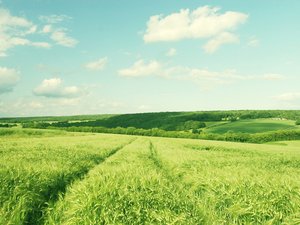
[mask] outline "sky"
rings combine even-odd
[[[163,1],[133,0],[129,1],[119,0],[106,1],[102,0],[1,0],[0,5],[0,117],[126,113],[169,111],[184,111],[254,109],[300,109],[300,0],[257,0],[245,1],[223,0],[169,0]]]

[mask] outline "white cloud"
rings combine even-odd
[[[65,31],[66,30],[60,29],[59,30],[55,30],[51,35],[51,39],[55,41],[58,44],[67,47],[74,47],[78,42],[77,40],[73,38],[68,36]]]
[[[32,29],[33,24],[25,18],[12,16],[8,10],[1,8],[0,11],[0,20],[1,30],[10,28],[21,27],[26,28],[30,30],[31,27]]]
[[[160,15],[151,16],[147,24],[147,29],[143,38],[146,43],[162,41],[176,41],[184,39],[214,38],[209,42],[205,48],[211,52],[217,49],[221,44],[228,43],[233,43],[237,42],[237,36],[233,35],[232,31],[247,20],[248,16],[246,14],[239,12],[228,11],[223,14],[219,13],[220,9],[216,7],[204,6],[205,7],[200,7],[194,10],[186,9],[181,9],[180,11],[166,16]]]
[[[45,16],[43,15],[38,18],[43,22],[44,22],[52,24],[63,22],[63,21],[72,19],[72,18],[66,15],[58,15],[52,14],[54,15]]]
[[[260,41],[255,37],[251,37],[248,42],[248,44],[247,42],[248,46],[252,47],[256,47],[259,46]]]
[[[55,98],[74,98],[79,97],[82,93],[82,91],[76,86],[66,86],[68,87],[63,86],[63,81],[59,78],[53,78],[49,79],[45,79],[38,87],[34,89],[33,93],[38,96],[50,97]]]
[[[0,57],[4,57],[7,56],[7,52],[8,50],[17,46],[31,46],[41,48],[51,48],[51,44],[47,42],[43,41],[35,41],[31,40],[32,35],[38,35],[45,34],[49,35],[52,40],[57,44],[67,47],[72,47],[76,45],[78,41],[68,35],[66,29],[61,27],[57,27],[55,28],[53,24],[59,23],[67,19],[71,19],[72,18],[65,15],[40,16],[41,20],[48,24],[44,24],[42,28],[38,28],[38,26],[33,23],[25,18],[11,15],[8,9],[0,8]]]
[[[274,97],[278,100],[285,101],[291,101],[300,100],[300,92],[288,92],[290,93],[285,93]]]
[[[199,68],[194,68],[179,66],[175,66],[177,67],[172,67],[166,68],[162,71],[161,75],[168,79],[183,81],[188,81],[193,83],[197,85],[204,90],[208,90],[220,85],[229,84],[239,81],[256,79],[254,76],[239,75],[235,70],[216,71],[212,71],[207,69]]]
[[[177,54],[177,50],[175,48],[171,48],[167,51],[166,56],[167,56],[171,57],[176,55]]]
[[[51,48],[51,44],[50,44],[46,42],[31,42],[30,45],[33,46],[43,48]]]
[[[0,94],[7,92],[8,92],[12,91],[14,86],[16,85],[20,78],[19,76],[19,72],[17,70],[9,68],[4,67],[0,67]]]
[[[106,57],[102,58],[101,58],[95,61],[90,62],[86,64],[85,63],[85,68],[92,71],[100,71],[104,69],[108,61],[108,58]]]
[[[12,48],[16,46],[32,46],[45,48],[49,48],[52,46],[48,43],[44,42],[38,42],[30,41],[26,36],[36,33],[37,29],[36,25],[24,18],[20,17],[12,16],[8,10],[0,8],[0,57],[4,57],[7,56],[7,51]]]
[[[239,41],[239,37],[234,34],[228,32],[224,32],[222,33],[208,41],[203,47],[204,51],[211,54],[215,52],[221,45],[229,43],[238,43]]]
[[[154,76],[159,76],[170,79],[185,80],[199,80],[204,79],[212,81],[221,81],[230,79],[234,80],[253,79],[254,76],[246,76],[238,75],[235,70],[229,70],[221,72],[215,72],[204,69],[186,67],[182,66],[178,66],[168,67],[158,61],[154,60],[147,62],[143,60],[139,60],[134,63],[131,67],[119,70],[119,75],[124,76],[131,77]]]
[[[270,74],[264,74],[262,77],[262,79],[267,80],[274,81],[286,79],[284,78],[286,77],[280,74],[268,73]]]
[[[158,62],[154,60],[147,63],[144,62],[144,60],[137,60],[132,66],[128,68],[122,69],[118,71],[119,75],[129,77],[135,77],[153,75],[157,75],[160,73],[161,69],[161,64]]]
[[[131,66],[127,68],[121,69],[118,71],[119,75],[126,77],[133,77],[154,76],[158,76],[163,78],[172,80],[189,81],[194,83],[200,86],[204,89],[209,89],[218,85],[234,83],[234,82],[250,80],[257,80],[255,81],[268,80],[273,81],[280,80],[285,78],[285,76],[278,74],[272,74],[272,73],[260,75],[254,74],[246,75],[238,73],[236,70],[232,69],[221,71],[213,71],[203,68],[192,67],[178,66],[169,66],[154,60],[146,62],[143,60],[139,60]]]
[[[36,101],[32,101],[27,104],[27,106],[31,107],[29,108],[38,109],[42,108],[45,106],[40,102]]]
[[[48,33],[52,32],[52,26],[48,24],[46,25],[42,28],[42,33]]]
[[[55,15],[44,16],[44,15],[39,17],[39,18],[42,22],[46,23],[41,30],[40,33],[47,34],[49,34],[51,39],[59,45],[66,47],[73,47],[78,44],[78,41],[72,37],[70,37],[67,33],[67,29],[56,25],[67,20],[71,20],[73,18],[66,15],[57,15],[53,14]]]

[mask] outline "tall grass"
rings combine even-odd
[[[75,183],[68,190],[64,198],[60,198],[60,200],[53,208],[48,211],[47,224],[200,224],[204,223],[204,219],[201,206],[198,206],[191,196],[181,186],[169,179],[159,167],[154,159],[156,156],[149,147],[149,140],[143,139],[138,140],[127,146],[104,163],[96,167],[90,172],[85,180]]]
[[[77,133],[76,136],[26,136],[22,137],[13,135],[0,137],[0,224],[69,224],[185,224],[207,224],[212,225],[229,224],[300,224],[300,142],[294,141],[290,146],[288,142],[280,145],[251,144],[185,139],[176,139],[97,134],[81,136]]]
[[[46,137],[32,138],[35,136],[27,137],[12,136],[0,138],[0,205],[0,224],[37,224],[42,222],[44,211],[51,202],[55,202],[59,194],[64,192],[67,186],[75,180],[79,179],[89,171],[93,167],[102,161],[108,156],[129,141],[131,138],[123,137],[106,136],[60,137]]]
[[[158,152],[161,162],[169,167],[177,181],[191,185],[189,191],[193,193],[195,200],[206,209],[204,213],[210,224],[298,224],[300,220],[300,153],[299,148],[285,148],[281,146],[225,143],[219,143],[207,141],[181,140],[168,141],[160,139],[153,139],[153,143],[159,151]]]

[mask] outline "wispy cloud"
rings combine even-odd
[[[118,71],[119,75],[127,77],[136,77],[154,75],[159,75],[161,71],[161,65],[158,61],[154,60],[149,62],[145,62],[144,60],[137,60],[132,66],[128,68],[122,69]]]
[[[282,101],[291,101],[300,100],[300,92],[287,92],[289,93],[284,93],[277,96],[275,96],[275,99]]]
[[[108,62],[108,58],[106,57],[102,58],[99,58],[99,59],[95,61],[91,61],[91,62],[85,64],[85,68],[88,70],[93,71],[100,71],[104,69]]]
[[[19,72],[16,70],[11,68],[1,67],[0,68],[0,94],[4,94],[3,93],[12,91],[14,87],[18,82],[20,78],[19,76]]]
[[[262,79],[266,80],[275,81],[280,80],[284,80],[286,77],[280,74],[270,73],[266,74],[265,73],[262,77]]]
[[[67,35],[66,31],[63,29],[58,29],[54,31],[53,31],[50,37],[54,41],[59,45],[67,47],[74,47],[78,42],[77,40]]]
[[[260,42],[256,37],[251,37],[248,42],[248,44],[247,42],[248,46],[252,47],[256,47],[259,46]]]
[[[66,47],[74,47],[79,41],[69,35],[67,29],[57,24],[59,24],[66,20],[70,20],[72,18],[65,15],[59,15],[41,16],[39,17],[42,22],[45,23],[41,29],[35,24],[24,17],[12,16],[8,9],[0,8],[0,57],[4,57],[7,56],[7,52],[8,50],[17,46],[31,46],[40,48],[44,48],[48,49],[52,47],[51,43],[44,41],[35,41],[31,40],[33,35],[35,35],[35,40],[45,38],[42,36],[48,35],[52,41],[59,45]]]
[[[221,71],[213,71],[206,69],[181,66],[169,66],[156,60],[145,61],[141,59],[137,61],[131,66],[127,68],[121,69],[118,72],[120,76],[127,77],[135,77],[156,76],[168,79],[175,80],[190,81],[201,86],[206,89],[213,87],[217,85],[225,84],[229,84],[237,81],[254,80],[262,80],[275,81],[285,79],[284,75],[272,73],[259,75],[244,75],[237,72],[236,70],[232,69]]]
[[[72,19],[72,17],[65,15],[61,15],[51,14],[53,15],[49,15],[47,16],[43,15],[39,16],[40,21],[47,23],[53,24],[63,22],[63,21]]]
[[[40,33],[50,35],[50,38],[57,44],[66,47],[73,47],[77,45],[79,41],[72,37],[68,34],[68,30],[60,24],[67,20],[71,20],[73,18],[66,15],[57,15],[53,14],[55,15],[49,15],[47,16],[43,15],[39,17],[40,21],[42,21],[44,24],[41,30],[40,29]]]
[[[7,56],[7,51],[12,48],[16,46],[31,46],[43,48],[50,48],[51,46],[48,42],[37,41],[39,42],[29,40],[27,36],[34,34],[36,34],[37,30],[37,26],[27,19],[22,17],[12,16],[8,10],[0,7],[0,57],[4,57]]]
[[[171,48],[167,51],[166,56],[167,56],[171,57],[176,55],[177,54],[177,50],[175,48]]]
[[[222,45],[230,43],[239,43],[239,39],[237,35],[228,32],[224,32],[213,38],[208,41],[203,47],[204,51],[211,54],[217,51],[220,47]]]

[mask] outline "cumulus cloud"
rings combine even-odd
[[[74,98],[79,97],[82,93],[82,91],[76,86],[70,86],[64,87],[63,82],[60,78],[50,78],[52,79],[47,79],[43,80],[41,84],[36,88],[34,89],[33,93],[38,96],[41,96],[53,98]]]
[[[171,48],[167,51],[166,56],[167,56],[171,57],[176,55],[177,54],[177,50],[175,48]]]
[[[43,48],[49,48],[52,46],[46,42],[36,42],[32,41],[27,38],[28,35],[36,33],[38,27],[25,18],[20,17],[12,16],[8,10],[0,8],[0,57],[7,56],[7,51],[12,48],[16,46],[33,46]]]
[[[85,63],[85,68],[92,71],[100,71],[104,69],[108,61],[108,58],[106,57],[102,58],[101,58],[95,61],[90,62],[86,64]]]
[[[235,38],[222,35],[221,34],[231,32],[246,21],[249,15],[240,12],[228,11],[222,14],[219,12],[221,8],[207,6],[203,6],[194,10],[186,9],[182,9],[178,12],[166,16],[158,15],[151,16],[147,24],[147,29],[143,37],[146,43],[164,41],[178,41],[184,39],[218,38],[219,45],[213,44],[216,46],[227,43],[232,43],[236,42]],[[223,36],[228,41],[220,41]]]
[[[153,75],[158,75],[161,71],[161,65],[158,61],[154,60],[149,62],[144,62],[144,60],[137,60],[132,66],[128,68],[122,69],[118,71],[119,75],[129,77],[135,77]]]
[[[229,43],[238,43],[239,41],[239,39],[237,35],[227,32],[223,32],[225,33],[222,33],[208,41],[203,47],[203,50],[204,48],[205,52],[210,53],[210,54],[216,52],[214,51],[218,50],[221,45]]]
[[[4,67],[0,67],[0,94],[7,92],[8,92],[12,91],[14,86],[16,85],[20,78],[19,76],[19,72],[17,70],[9,68]]]

